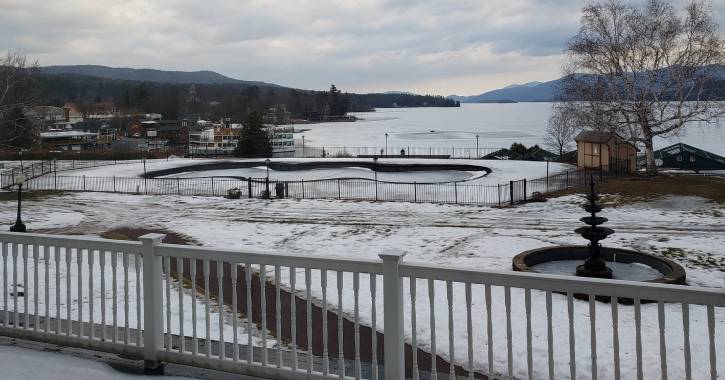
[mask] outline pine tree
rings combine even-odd
[[[263,125],[263,119],[261,113],[254,111],[247,115],[244,121],[237,147],[235,150],[235,156],[249,158],[272,157],[272,148],[269,134]]]

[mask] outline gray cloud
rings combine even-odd
[[[44,64],[91,64],[185,70],[211,69],[239,79],[260,80],[301,88],[323,89],[333,82],[346,91],[412,90],[417,92],[470,94],[512,83],[551,79],[559,75],[563,49],[568,38],[577,31],[582,0],[523,0],[449,1],[383,0],[358,1],[334,0],[265,1],[259,0],[224,0],[210,1],[154,0],[101,1],[85,0],[44,1],[36,0],[0,0],[0,48],[22,52]],[[715,12],[722,19],[725,6],[715,5]]]

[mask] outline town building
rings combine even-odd
[[[273,106],[269,107],[267,111],[263,117],[263,122],[266,124],[282,125],[286,124],[290,124],[291,120],[291,113],[285,108],[287,107],[283,104]]]
[[[100,120],[109,120],[117,116],[117,111],[113,102],[111,101],[101,101],[103,102],[98,102],[92,105],[85,119]]]
[[[222,122],[217,123],[204,120],[199,120],[196,127],[189,129],[188,146],[188,153],[191,155],[231,155],[236,148],[239,138],[241,128],[226,125]]]
[[[98,133],[75,131],[53,131],[51,132],[40,132],[41,146],[42,148],[48,151],[73,151],[77,152],[90,150],[105,149],[106,145],[98,143]]]
[[[65,121],[72,123],[83,121],[83,114],[78,109],[74,103],[66,103],[62,108],[64,111],[64,115]]]
[[[586,130],[579,133],[575,138],[577,145],[577,166],[581,168],[602,170],[603,171],[632,172],[637,169],[637,154],[638,150],[635,145],[625,140],[620,136],[614,133],[602,132]]]
[[[34,118],[43,122],[46,124],[53,124],[51,123],[66,121],[66,117],[64,109],[60,107],[48,106],[35,106],[25,111],[25,115],[30,118]]]
[[[80,132],[94,133],[98,135],[98,144],[109,145],[118,138],[118,132],[117,128],[111,126],[109,122],[98,120],[85,120],[87,121],[78,122],[72,125],[72,130]]]

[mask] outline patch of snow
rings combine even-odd
[[[88,359],[84,359],[61,353],[41,351],[17,347],[5,346],[0,345],[0,363],[2,363],[2,378],[8,380],[34,380],[38,379],[51,380],[96,380],[100,379],[109,380],[173,380],[192,379],[187,377],[167,376],[149,376],[120,373],[104,363]]]

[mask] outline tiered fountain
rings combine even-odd
[[[686,275],[684,269],[674,261],[649,254],[625,249],[601,247],[600,242],[615,232],[611,228],[601,227],[608,219],[596,215],[603,210],[598,203],[599,197],[595,190],[595,184],[592,176],[587,202],[583,207],[590,215],[579,219],[588,226],[578,228],[574,231],[590,242],[587,246],[556,246],[537,249],[524,252],[514,257],[513,262],[513,269],[519,271],[601,278],[676,284],[685,284]]]
[[[597,202],[599,198],[595,191],[593,176],[590,184],[591,191],[587,198],[590,202],[582,207],[592,215],[579,219],[591,227],[580,227],[574,231],[590,242],[588,246],[589,250],[589,256],[582,265],[577,266],[576,271],[577,276],[605,278],[613,278],[612,271],[601,257],[601,246],[599,242],[615,232],[611,228],[601,227],[608,219],[595,215],[603,209]]]

